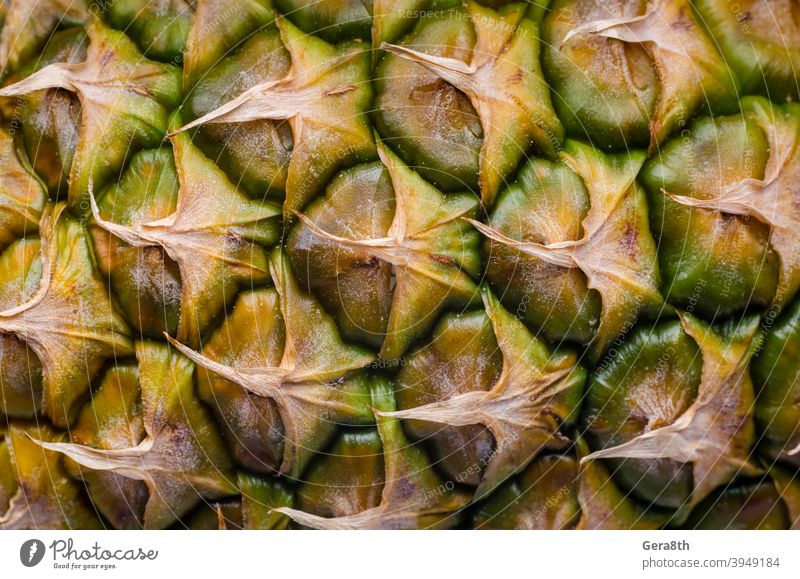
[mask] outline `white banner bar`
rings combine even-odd
[[[142,579],[148,577],[212,577],[228,579],[283,577],[338,579],[364,576],[379,579],[428,577],[493,579],[499,577],[531,578],[548,577],[648,577],[759,578],[800,577],[800,532],[692,532],[672,531],[650,532],[288,532],[182,532],[174,531],[152,532],[27,532],[1,531],[0,536],[0,578],[22,578],[99,576],[117,579]]]

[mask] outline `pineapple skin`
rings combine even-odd
[[[800,98],[800,18],[792,0],[642,0],[37,0],[0,1],[0,529],[800,529]]]

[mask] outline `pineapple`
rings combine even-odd
[[[800,64],[800,33],[794,0],[527,0],[41,0],[0,2],[0,527],[66,529],[800,529],[800,108],[796,65]]]

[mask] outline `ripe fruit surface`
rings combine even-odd
[[[800,527],[800,68],[800,9],[794,0],[39,0],[0,0],[0,529],[113,529],[784,529]]]

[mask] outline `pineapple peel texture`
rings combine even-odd
[[[25,0],[8,0],[8,9],[0,36],[0,71],[8,68],[17,69],[24,60],[35,55],[42,45],[46,43],[48,37],[60,26],[84,23],[90,14],[85,0],[39,0],[32,2]]]
[[[16,148],[13,136],[5,130],[0,130],[0,249],[4,247],[16,239],[37,231],[47,198],[47,193],[43,184],[35,175],[27,160],[22,157]]]
[[[561,46],[583,35],[594,35],[621,42],[644,45],[650,54],[660,80],[661,92],[651,123],[650,153],[654,152],[659,145],[679,123],[684,122],[699,108],[706,105],[730,108],[725,101],[736,97],[738,87],[734,76],[712,42],[706,36],[693,14],[693,10],[688,0],[654,0],[648,4],[645,14],[639,16],[593,20],[577,26],[567,33]]]
[[[54,63],[7,87],[0,89],[0,97],[20,96],[46,89],[63,89],[76,94],[81,103],[80,135],[70,173],[69,194],[69,206],[80,213],[88,211],[87,197],[89,183],[103,184],[117,173],[133,150],[159,146],[167,129],[168,111],[177,106],[180,92],[180,76],[177,68],[146,59],[131,40],[122,33],[108,28],[98,19],[90,18],[86,26],[89,43],[86,61],[76,64]],[[117,138],[106,138],[113,133]]]
[[[532,143],[547,154],[552,155],[560,149],[564,131],[552,106],[548,88],[540,67],[538,55],[538,26],[525,16],[525,6],[516,4],[498,13],[471,1],[466,3],[466,9],[473,23],[477,38],[470,63],[451,58],[435,56],[399,45],[381,43],[381,49],[422,66],[464,93],[478,113],[485,134],[480,155],[480,188],[483,203],[491,207],[498,192],[526,154]]]
[[[517,250],[522,255],[531,257],[559,267],[580,269],[587,277],[589,287],[598,291],[602,300],[602,310],[600,323],[591,346],[592,358],[598,358],[615,338],[630,329],[641,313],[659,308],[663,303],[659,288],[660,281],[655,242],[649,230],[644,195],[636,183],[636,177],[645,160],[644,153],[633,153],[609,156],[574,141],[568,141],[560,159],[582,179],[586,186],[591,207],[582,224],[583,236],[576,241],[563,241],[546,244],[509,238],[492,226],[470,219],[473,226],[490,240]]]
[[[698,343],[703,359],[701,380],[695,402],[671,424],[646,432],[624,444],[595,452],[583,458],[583,462],[606,458],[658,459],[667,458],[692,465],[694,485],[689,501],[678,511],[677,518],[685,517],[689,511],[718,487],[728,482],[738,475],[753,476],[760,474],[762,470],[750,462],[748,457],[754,436],[754,425],[748,409],[754,404],[753,384],[749,375],[748,364],[760,342],[758,335],[759,323],[756,317],[748,317],[739,326],[726,328],[722,333],[689,314],[681,314],[681,321],[684,331]]]
[[[305,215],[297,213],[303,224],[317,236],[340,246],[375,258],[391,265],[395,281],[386,333],[380,354],[383,359],[398,359],[415,338],[430,328],[435,321],[435,315],[451,302],[470,302],[477,294],[477,286],[470,276],[477,274],[477,238],[460,218],[476,214],[479,202],[470,195],[444,195],[407,166],[385,145],[379,141],[378,150],[380,157],[390,176],[395,195],[395,213],[385,237],[369,239],[352,239],[334,235],[319,227]]]
[[[349,380],[354,374],[374,360],[374,355],[343,343],[333,320],[326,314],[315,300],[300,290],[290,272],[288,262],[281,252],[276,250],[270,261],[270,269],[278,291],[281,311],[286,330],[286,337],[280,364],[276,366],[234,368],[215,361],[168,337],[172,345],[197,364],[259,396],[270,398],[277,406],[286,434],[281,472],[296,479],[314,451],[319,451],[330,438],[340,422],[370,422],[367,396],[358,380]]]
[[[88,390],[93,376],[100,371],[106,360],[133,354],[130,330],[110,298],[102,281],[96,277],[85,232],[75,220],[63,216],[64,204],[46,209],[40,225],[42,273],[38,290],[24,303],[0,313],[0,330],[16,335],[30,346],[42,363],[44,382],[43,412],[59,427],[65,427],[70,423],[80,399]]]
[[[164,528],[190,509],[203,498],[214,499],[238,493],[221,437],[212,426],[207,411],[194,396],[193,387],[194,365],[187,359],[169,351],[168,345],[140,342],[136,346],[136,355],[140,370],[140,382],[143,423],[146,435],[136,446],[107,450],[71,443],[33,440],[45,449],[61,453],[85,468],[101,471],[109,471],[130,479],[142,481],[148,486],[148,498],[144,513],[144,527],[149,528]]]
[[[495,438],[496,448],[487,463],[483,477],[476,491],[476,499],[487,495],[499,484],[525,467],[540,451],[550,448],[564,448],[569,442],[559,431],[561,424],[569,419],[574,409],[569,401],[576,399],[575,392],[581,389],[583,377],[574,354],[551,354],[543,343],[533,336],[521,322],[505,310],[489,291],[483,291],[484,304],[503,358],[502,372],[491,390],[469,392],[444,400],[405,410],[390,412],[378,412],[380,416],[430,421],[455,426],[480,424],[486,427]]]
[[[287,515],[301,525],[316,529],[339,530],[446,528],[456,523],[458,511],[469,503],[469,497],[463,493],[447,489],[436,474],[423,451],[407,441],[398,419],[391,416],[395,403],[391,384],[378,378],[372,386],[372,404],[383,449],[385,465],[385,482],[380,502],[377,506],[353,515],[334,518],[326,518],[287,507],[278,508],[274,511]]]
[[[337,170],[355,161],[368,161],[375,157],[375,143],[364,112],[372,97],[369,81],[369,56],[363,46],[333,46],[322,40],[303,33],[286,19],[280,17],[277,22],[283,42],[291,56],[291,68],[287,76],[280,80],[259,83],[227,103],[175,131],[181,132],[209,123],[234,123],[258,120],[288,120],[293,134],[294,146],[289,165],[284,206],[284,217],[291,220],[294,211],[302,208],[314,197]]]
[[[796,464],[794,367],[778,357],[792,358],[796,340],[770,319],[800,301],[800,105],[794,104],[795,30],[770,29],[758,12],[729,15],[718,0],[545,1],[387,0],[0,0],[0,267],[0,415],[0,529],[51,529],[208,527],[355,529],[490,528],[658,529],[710,525],[800,527],[800,487],[782,467]],[[663,375],[659,341],[613,365],[630,380],[603,380],[602,367],[664,316],[682,349]],[[792,22],[794,0],[775,0],[775,13]],[[685,313],[684,289],[697,281],[697,302]],[[747,54],[744,29],[762,44]],[[714,306],[726,320],[706,323]],[[613,402],[595,414],[593,399]],[[601,376],[587,386],[588,368]]]
[[[734,183],[720,184],[720,192],[706,200],[688,196],[676,195],[662,189],[663,193],[673,200],[686,206],[724,214],[753,217],[770,228],[770,243],[780,258],[780,267],[778,287],[772,303],[782,306],[794,296],[800,285],[800,106],[791,104],[778,107],[761,98],[747,98],[742,102],[745,113],[751,115],[767,137],[770,152],[763,179],[747,178]]]
[[[268,235],[264,230],[270,220],[277,220],[281,210],[270,203],[251,200],[235,187],[220,169],[191,143],[186,135],[175,135],[172,139],[173,148],[180,186],[177,205],[173,213],[161,219],[129,226],[117,224],[103,218],[99,211],[90,182],[89,198],[94,220],[100,227],[134,247],[161,247],[179,266],[181,281],[180,317],[177,336],[179,340],[193,345],[199,342],[201,332],[223,309],[229,295],[233,295],[240,281],[256,281],[268,279],[266,254],[253,239]]]
[[[14,470],[18,483],[8,500],[7,509],[0,503],[0,529],[7,530],[51,529],[60,530],[101,528],[101,524],[94,510],[84,505],[80,495],[82,489],[80,484],[69,476],[59,455],[44,449],[33,441],[38,440],[56,443],[66,439],[66,435],[43,423],[24,425],[11,425],[8,430],[0,432],[0,449],[7,451],[4,457],[11,461],[2,465]]]

